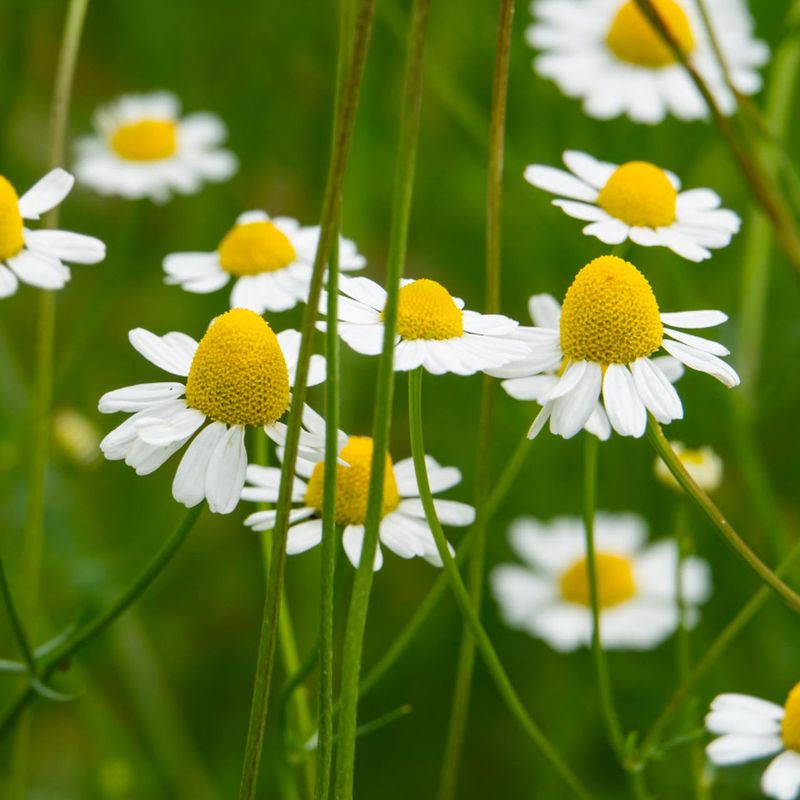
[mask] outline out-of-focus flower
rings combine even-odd
[[[671,442],[671,447],[678,456],[681,462],[697,485],[706,492],[712,492],[719,488],[723,477],[723,463],[719,456],[707,445],[696,449],[688,448],[681,442]],[[655,474],[660,481],[671,488],[679,491],[683,491],[665,463],[661,458],[656,458],[654,464]]]
[[[70,408],[62,408],[55,412],[53,418],[53,436],[57,445],[67,458],[78,465],[87,468],[95,466],[100,458],[99,444],[101,439],[101,433],[93,421],[74,409]]]

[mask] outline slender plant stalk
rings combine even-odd
[[[335,800],[352,800],[354,779],[358,697],[363,644],[383,502],[384,475],[391,425],[391,413],[394,390],[393,350],[397,326],[399,287],[405,263],[422,101],[424,48],[430,0],[414,0],[411,10],[405,68],[404,87],[387,264],[386,290],[387,297],[384,309],[384,341],[378,368],[373,426],[373,445],[364,537],[359,565],[355,574],[346,624],[343,654],[336,764]]]
[[[27,670],[29,675],[33,677],[37,676],[37,667],[31,645],[15,604],[11,591],[2,557],[0,557],[0,594],[7,613],[13,633],[24,662],[24,666]]]
[[[239,796],[241,800],[251,800],[255,796],[263,743],[283,584],[286,547],[293,481],[300,436],[300,426],[316,320],[326,265],[336,233],[341,207],[341,191],[349,155],[365,62],[374,18],[375,0],[363,0],[356,19],[352,47],[340,100],[335,114],[334,137],[321,215],[320,233],[307,302],[301,327],[302,335],[286,441],[272,546],[272,556],[259,643],[258,656]]]
[[[508,80],[514,0],[500,0],[499,18],[490,115],[486,212],[486,262],[484,310],[488,315],[498,313],[500,304],[502,184]],[[477,442],[474,497],[474,505],[477,511],[468,570],[468,586],[472,604],[479,614],[482,602],[486,539],[486,503],[491,481],[491,461],[486,454],[491,453],[494,379],[484,374]],[[463,627],[448,731],[438,793],[439,800],[452,800],[456,795],[459,767],[468,718],[475,659],[475,643],[466,622]]]
[[[452,592],[464,619],[468,621],[479,650],[506,706],[547,760],[556,770],[578,798],[590,798],[589,793],[526,710],[510,681],[506,672],[473,606],[467,589],[462,580],[454,559],[450,553],[447,542],[437,516],[431,491],[425,461],[424,441],[422,417],[422,367],[409,372],[409,422],[412,454],[420,497],[428,524],[432,532]]]

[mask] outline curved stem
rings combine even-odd
[[[13,633],[29,675],[35,677],[37,673],[37,667],[32,649],[23,624],[16,608],[8,581],[3,559],[0,555],[0,593],[7,612]]]
[[[544,756],[566,782],[577,797],[590,798],[589,793],[526,710],[513,687],[491,642],[477,615],[450,551],[435,510],[425,463],[424,441],[422,418],[422,368],[418,368],[409,373],[409,419],[412,454],[421,501],[451,589],[464,619],[468,624],[490,674],[506,706]]]

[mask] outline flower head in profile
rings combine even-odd
[[[466,375],[502,366],[527,355],[529,351],[526,344],[508,336],[519,326],[516,321],[498,314],[482,314],[464,309],[464,300],[452,296],[443,285],[429,279],[403,280],[399,291],[397,333],[394,351],[394,370],[407,371],[421,366],[433,374],[452,373]],[[367,355],[378,355],[382,352],[384,331],[384,309],[387,297],[385,289],[365,277],[349,278],[340,279],[339,317],[338,334],[354,351]],[[326,301],[323,297],[319,310],[324,313]],[[325,322],[318,326],[324,330]]]
[[[592,628],[591,605],[583,523],[579,518],[563,517],[546,524],[530,518],[519,519],[511,527],[509,540],[516,554],[525,562],[524,566],[508,564],[496,567],[491,574],[491,585],[503,620],[510,626],[542,639],[558,651],[571,651],[590,644]],[[601,637],[604,648],[640,650],[653,648],[672,634],[679,625],[676,583],[678,546],[671,538],[645,547],[646,531],[644,522],[633,514],[597,513],[595,524],[595,540]],[[690,625],[697,621],[697,606],[707,600],[711,588],[710,575],[706,562],[690,556],[683,563],[681,581]]]
[[[220,146],[228,135],[225,126],[216,115],[204,111],[180,117],[180,104],[176,96],[167,92],[125,95],[98,109],[94,118],[95,133],[77,141],[75,171],[78,180],[103,195],[115,195],[130,199],[149,198],[155,202],[167,202],[173,193],[192,194],[199,191],[204,181],[220,182],[229,179],[237,169],[237,161],[234,155]]]
[[[129,332],[130,343],[144,357],[163,370],[186,379],[185,383],[176,381],[140,384],[109,392],[99,399],[99,410],[104,413],[122,411],[134,414],[104,438],[100,447],[108,460],[123,460],[141,476],[153,472],[192,438],[181,460],[173,485],[173,497],[190,508],[205,499],[214,513],[229,513],[236,507],[244,484],[247,459],[244,437],[247,427],[263,427],[267,435],[281,446],[286,440],[286,426],[279,421],[289,408],[300,344],[300,333],[289,329],[276,335],[264,319],[248,309],[233,309],[214,319],[199,343],[185,333],[173,332],[160,336],[140,328]],[[322,458],[324,450],[324,423],[309,409],[304,410],[299,453],[311,461]],[[325,357],[314,355],[310,363],[308,386],[318,384],[325,380]]]
[[[436,567],[442,564],[420,500],[412,459],[408,458],[395,464],[387,453],[379,535],[381,544],[402,558],[421,557]],[[338,455],[335,523],[343,528],[342,542],[345,552],[355,567],[360,561],[365,529],[373,443],[370,437],[350,436]],[[292,498],[295,507],[291,510],[286,552],[291,555],[307,551],[320,543],[322,535],[322,508],[325,465],[298,458]],[[242,499],[258,502],[275,503],[278,497],[281,471],[277,468],[249,465],[247,472],[248,486],[243,490]],[[472,507],[460,502],[435,498],[434,503],[438,517],[444,525],[465,526],[473,522],[475,514]],[[456,467],[442,467],[430,456],[425,457],[432,492],[440,493],[460,483],[461,473]],[[272,529],[275,521],[276,511],[255,511],[244,522],[256,531]],[[374,570],[380,569],[383,559],[380,543],[375,553]]]
[[[717,326],[728,318],[721,311],[708,310],[662,314],[648,281],[631,263],[614,256],[603,256],[593,260],[578,273],[565,296],[556,325],[554,313],[550,326],[529,328],[525,333],[531,349],[528,375],[560,371],[558,383],[538,399],[543,405],[528,434],[533,439],[549,420],[551,432],[569,438],[578,433],[594,413],[600,398],[611,426],[619,435],[641,437],[645,431],[648,411],[662,424],[683,418],[683,404],[662,365],[654,357],[661,348],[689,368],[710,374],[729,388],[740,383],[736,371],[720,358],[730,351],[716,342],[677,329],[695,329]]]
[[[527,42],[539,52],[534,68],[543,77],[553,80],[565,95],[582,100],[584,112],[591,117],[609,119],[624,115],[638,123],[657,124],[669,113],[683,120],[706,118],[708,111],[702,96],[672,50],[634,0],[533,0],[531,7],[535,22],[526,31]],[[752,20],[744,0],[704,0],[711,24],[731,80],[737,91],[745,95],[755,94],[762,86],[758,70],[768,59],[769,51],[764,42],[754,37]],[[735,101],[708,36],[695,0],[652,0],[655,10],[706,83],[724,113],[731,113],[735,107]]]
[[[723,464],[721,458],[708,446],[697,448],[689,448],[680,442],[670,442],[671,447],[696,484],[706,492],[712,492],[718,489],[722,482],[723,476]],[[664,461],[660,458],[655,458],[654,469],[657,478],[665,485],[677,491],[683,491]]]
[[[70,192],[74,184],[74,177],[62,169],[58,168],[51,171],[20,197],[11,183],[0,175],[0,298],[15,294],[20,282],[43,289],[52,290],[62,289],[71,277],[70,269],[63,262],[93,264],[104,260],[106,250],[104,243],[91,236],[59,230],[31,230],[26,227],[25,220],[38,220],[40,216],[58,206]]]
[[[296,304],[307,300],[319,237],[319,226],[303,227],[294,219],[283,217],[270,218],[264,211],[250,211],[242,214],[224,237],[215,251],[175,253],[166,257],[163,264],[168,284],[178,284],[187,291],[198,293],[213,292],[226,285],[232,278],[235,282],[230,300],[231,307],[248,308],[260,314],[266,311],[279,312],[293,308]],[[351,240],[339,238],[339,268],[343,271],[353,271],[365,267],[366,261]]]
[[[628,240],[643,246],[662,246],[691,261],[698,262],[711,257],[711,249],[726,247],[740,226],[740,217],[732,211],[720,208],[720,198],[712,189],[700,188],[681,192],[677,176],[651,163],[640,161],[633,161],[618,165],[599,161],[587,154],[576,151],[566,151],[562,157],[568,171],[541,165],[529,165],[525,171],[525,179],[534,186],[560,196],[552,202],[571,217],[588,222],[582,232],[614,246]]]
[[[780,800],[793,800],[800,795],[800,682],[790,691],[783,707],[769,701],[743,694],[722,694],[715,698],[705,719],[708,732],[719,736],[706,747],[707,756],[714,765],[722,766],[742,763],[775,755],[762,776],[761,789],[766,796]]]

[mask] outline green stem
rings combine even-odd
[[[409,420],[412,454],[421,501],[451,589],[464,619],[468,624],[490,674],[506,706],[547,760],[557,771],[578,798],[590,798],[589,793],[526,710],[513,687],[503,666],[472,604],[468,591],[462,580],[437,517],[426,468],[422,416],[422,368],[418,368],[409,373]]]
[[[14,602],[2,557],[0,555],[0,593],[8,615],[12,630],[25,665],[30,676],[35,677],[37,673],[37,667],[32,649],[23,624],[20,618]]]

